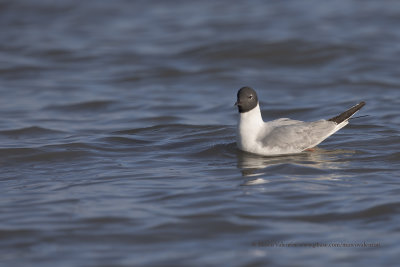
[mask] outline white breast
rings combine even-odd
[[[261,132],[264,131],[264,122],[261,115],[260,109],[258,103],[255,108],[247,112],[243,113],[239,113],[239,118],[237,132],[237,145],[239,149],[249,152],[256,153],[258,149],[257,139]]]

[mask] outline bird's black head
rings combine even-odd
[[[238,110],[240,113],[244,113],[249,111],[256,107],[258,103],[258,98],[256,92],[252,88],[248,87],[243,87],[238,91],[237,96],[237,101],[234,105],[238,106]]]

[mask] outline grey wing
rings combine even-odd
[[[317,145],[329,136],[335,131],[336,124],[330,121],[323,120],[312,122],[291,121],[290,119],[290,123],[279,124],[278,121],[273,121],[275,122],[271,130],[260,140],[263,146],[273,148],[277,148],[289,150],[299,150],[301,151],[313,147]]]

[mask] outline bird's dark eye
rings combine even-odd
[[[252,99],[253,97],[253,95],[251,95],[247,98]]]

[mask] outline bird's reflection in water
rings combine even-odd
[[[332,180],[337,179],[336,175],[329,173],[329,170],[340,169],[346,162],[346,156],[355,153],[355,151],[341,150],[325,150],[320,148],[316,148],[311,152],[305,152],[297,154],[266,157],[239,151],[237,155],[238,164],[237,165],[246,180],[242,185],[253,185],[267,183],[271,181],[267,177],[281,176],[282,174],[286,176],[313,175],[318,180]]]

